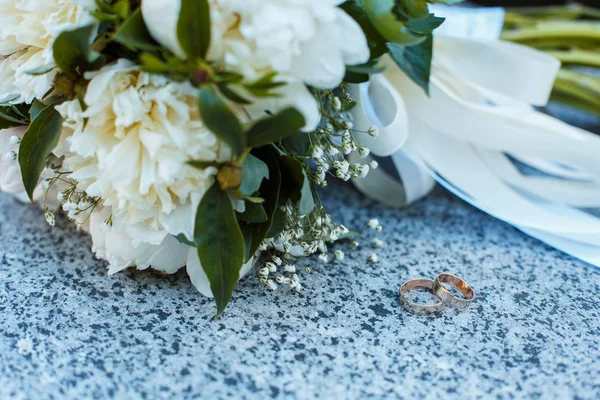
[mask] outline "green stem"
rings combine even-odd
[[[577,49],[573,49],[569,50],[565,50],[547,51],[546,53],[558,59],[564,64],[571,64],[588,66],[595,67],[600,67],[600,52],[596,51],[583,50]]]
[[[507,14],[516,15],[526,18],[535,19],[539,20],[543,18],[562,19],[593,18],[600,18],[600,10],[579,4],[570,4],[566,6],[553,6],[529,7],[507,8]]]
[[[555,82],[554,88],[556,92],[559,92],[572,98],[581,103],[584,103],[597,110],[600,110],[600,79],[577,72],[563,69],[559,73]]]
[[[516,30],[504,31],[501,36],[501,39],[516,42],[523,42],[539,40],[558,39],[573,39],[596,40],[600,40],[600,24],[593,22],[580,22],[553,21],[551,22],[542,22],[537,24],[533,27],[528,27]]]
[[[551,101],[562,103],[579,109],[590,113],[595,114],[600,116],[600,110],[598,107],[576,97],[574,97],[568,92],[563,92],[562,90],[555,88],[551,95]]]

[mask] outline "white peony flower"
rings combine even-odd
[[[112,216],[112,227],[107,227],[106,221],[111,217],[111,208],[103,208],[94,212],[90,215],[88,228],[93,242],[93,250],[97,257],[109,261],[109,274],[111,275],[133,266],[141,270],[151,267],[156,270],[162,271],[171,274],[176,272],[185,265],[190,247],[181,243],[171,235],[166,236],[158,246],[144,243],[136,244],[128,234],[122,232],[122,223],[116,218]]]
[[[26,72],[53,63],[53,55],[52,46],[56,38],[62,31],[86,25],[94,21],[89,11],[95,9],[95,0],[0,0],[0,102],[31,103],[34,98],[42,98],[51,88],[55,72],[39,76],[33,76]]]
[[[212,291],[210,287],[210,283],[201,265],[196,248],[190,248],[187,257],[187,271],[193,284],[200,293],[208,297],[213,298]],[[240,271],[239,278],[241,279],[251,271],[254,263],[254,257],[249,262],[243,265]]]
[[[273,71],[279,74],[280,79],[290,84],[279,89],[279,101],[256,99],[255,109],[275,111],[288,106],[294,106],[303,113],[307,122],[305,130],[314,130],[320,119],[319,109],[316,101],[304,85],[327,89],[335,88],[342,82],[346,65],[364,64],[369,58],[369,49],[362,28],[338,6],[343,0],[211,0],[212,43],[208,55],[209,60],[238,71],[251,80]],[[185,57],[177,38],[176,28],[182,0],[143,0],[142,12],[150,33],[156,40],[179,56]]]
[[[78,189],[91,196],[102,197],[105,207],[112,207],[116,218],[122,221],[124,232],[134,239],[134,245],[143,242],[159,246],[168,235],[184,234],[190,241],[193,237],[195,212],[204,193],[213,183],[217,169],[212,167],[200,170],[185,164],[191,160],[220,161],[231,159],[230,150],[201,122],[197,104],[197,90],[187,83],[174,83],[160,76],[140,72],[127,61],[122,60],[87,77],[91,79],[84,100],[88,108],[83,112],[78,101],[67,102],[56,108],[65,119],[60,143],[54,153],[65,157],[65,167],[74,172],[70,177],[78,181]]]
[[[366,62],[370,56],[366,39],[361,28],[351,17],[338,7],[344,0],[216,0],[217,7],[225,12],[239,16],[233,32],[231,27],[223,39],[224,58],[227,64],[240,67],[244,74],[249,74],[253,71],[271,70],[318,88],[328,89],[338,86],[344,77],[346,65],[353,65]]]

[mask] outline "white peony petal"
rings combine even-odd
[[[189,251],[187,261],[187,271],[193,284],[200,293],[207,297],[212,298],[214,297],[207,277],[202,267],[197,253],[197,249],[191,248]],[[239,277],[241,279],[251,271],[254,263],[254,257],[250,261],[242,266]]]
[[[147,27],[151,36],[159,43],[179,57],[183,59],[187,58],[185,53],[179,42],[177,35],[177,25],[181,8],[181,0],[143,0],[141,6],[142,14]]]
[[[297,83],[290,83],[277,90],[278,97],[269,97],[255,98],[252,104],[247,107],[248,112],[250,113],[253,119],[259,119],[264,118],[268,115],[267,110],[271,113],[276,113],[288,107],[294,107],[304,116],[306,124],[302,130],[306,132],[313,131],[319,124],[321,117],[319,105],[316,99],[304,84]]]
[[[336,26],[338,30],[339,37],[338,42],[341,47],[344,59],[345,65],[356,65],[366,63],[370,57],[370,52],[366,38],[362,29],[358,23],[341,9],[337,9],[337,19]]]
[[[104,225],[106,220],[111,216],[110,208],[102,208],[93,212],[89,219],[89,230],[93,243],[93,250],[97,257],[105,259],[109,262],[109,274],[113,274],[131,266],[136,266],[140,269],[152,268],[169,274],[174,273],[184,266],[186,262],[189,246],[181,243],[171,236],[166,236],[160,245],[153,245],[145,243],[136,245],[133,239],[125,233],[118,231],[120,223],[113,215],[113,228],[108,228]]]

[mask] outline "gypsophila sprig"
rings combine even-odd
[[[372,152],[359,136],[376,137],[376,128],[356,129],[353,114],[358,102],[350,85],[365,82],[382,71],[379,60],[386,52],[405,67],[428,65],[430,53],[406,43],[394,43],[388,28],[379,24],[381,12],[417,36],[427,36],[432,25],[424,33],[420,14],[393,1],[375,16],[370,2],[355,1],[289,0],[31,0],[26,7],[14,7],[9,1],[0,4],[0,189],[43,204],[45,220],[53,227],[60,211],[92,236],[94,253],[107,262],[109,275],[130,267],[151,268],[173,274],[184,266],[194,286],[203,294],[214,297],[218,316],[226,309],[239,279],[251,271],[269,292],[284,287],[301,292],[299,258],[315,255],[315,260],[344,262],[346,252],[328,249],[343,238],[357,242],[349,229],[333,220],[319,197],[330,179],[365,179],[378,164],[369,158]]]

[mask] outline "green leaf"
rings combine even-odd
[[[365,11],[364,8],[352,1],[348,1],[343,4],[340,7],[354,19],[355,19],[362,29],[367,39],[371,54],[371,58],[377,58],[388,52],[386,46],[387,41],[379,32],[372,23]]]
[[[243,180],[240,188],[241,192],[244,197],[250,196],[256,192],[260,187],[264,179],[269,179],[269,167],[261,160],[251,154],[249,154],[242,165],[243,171]]]
[[[40,112],[44,110],[47,106],[42,103],[36,99],[35,98],[29,110],[30,120],[35,120],[40,113]]]
[[[259,190],[264,200],[263,206],[268,217],[268,221],[260,224],[250,224],[242,223],[241,225],[245,240],[246,246],[246,260],[248,260],[254,255],[258,248],[265,238],[273,223],[273,217],[279,205],[279,200],[282,178],[276,150],[274,147],[265,147],[255,150],[256,155],[268,165],[269,171],[269,179],[263,181]]]
[[[99,10],[100,10],[106,13],[112,13],[114,8],[103,0],[95,0],[95,3]]]
[[[238,220],[248,223],[262,223],[267,222],[269,218],[263,205],[250,202],[245,202],[245,208],[246,208],[244,213],[238,213]]]
[[[425,38],[421,35],[415,34],[406,27],[404,22],[398,18],[398,13],[392,13],[392,8],[396,9],[394,0],[360,0],[366,14],[373,25],[377,30],[388,42],[406,45],[413,45],[422,42]],[[425,4],[425,8],[427,8],[426,2],[422,0],[415,0]],[[428,14],[423,15],[423,17],[427,16]],[[413,0],[408,0],[412,2]]]
[[[445,18],[437,17],[433,14],[429,14],[429,16],[425,18],[419,19],[412,19],[406,22],[406,26],[411,30],[416,32],[425,34],[433,32],[436,29],[445,21]]]
[[[244,132],[239,120],[217,93],[213,86],[205,85],[200,89],[199,102],[200,113],[205,124],[214,134],[230,146],[235,155],[238,156],[243,152],[246,146],[246,142]]]
[[[297,132],[296,134],[283,139],[281,142],[282,147],[287,153],[299,156],[305,157],[311,155],[311,148],[312,144],[311,139],[311,134],[306,132]]]
[[[26,71],[27,74],[37,76],[46,74],[51,71],[57,67],[56,64],[51,63],[51,64],[46,65]]]
[[[429,95],[429,84],[431,69],[431,65],[433,49],[433,38],[430,33],[424,42],[416,46],[403,46],[391,43],[388,46],[390,50],[390,55],[397,65],[418,85]]]
[[[220,91],[226,98],[235,103],[246,105],[252,104],[251,103],[251,102],[240,95],[228,86],[224,84],[219,84],[218,86]]]
[[[139,57],[140,62],[142,71],[150,73],[158,74],[162,74],[170,72],[171,70],[170,66],[165,62],[157,56],[150,53],[140,53]]]
[[[0,107],[0,130],[14,127],[28,125],[29,121],[26,115],[26,105],[20,105],[2,104]]]
[[[285,190],[288,194],[290,199],[298,208],[299,214],[302,216],[306,215],[314,209],[315,205],[312,192],[310,179],[307,176],[303,163],[291,156],[281,156],[280,161],[283,178],[283,182],[282,193]]]
[[[272,219],[272,223],[270,228],[266,235],[266,238],[273,238],[277,236],[283,232],[285,228],[286,215],[284,211],[278,208],[273,215]]]
[[[19,150],[18,160],[20,165],[23,183],[29,197],[33,202],[33,193],[38,184],[41,173],[45,167],[47,157],[57,145],[60,135],[62,119],[59,113],[55,110],[53,106],[48,106],[41,111],[32,122],[22,139]]]
[[[124,22],[116,33],[114,40],[132,50],[149,50],[147,51],[157,50],[158,46],[151,37],[144,22],[143,16],[142,16],[141,8],[137,10]]]
[[[180,45],[189,58],[204,58],[209,48],[211,39],[211,31],[210,8],[208,0],[182,0],[177,29],[177,34]]]
[[[217,73],[214,78],[215,82],[222,83],[231,84],[235,84],[239,83],[243,81],[244,77],[243,75],[236,72],[230,71],[224,71]]]
[[[91,69],[97,65],[93,65],[98,59],[98,55],[90,50],[91,43],[96,33],[96,25],[92,24],[72,30],[64,31],[58,36],[53,45],[54,60],[56,64],[62,72],[69,73],[84,72]]]
[[[259,147],[270,144],[289,136],[296,134],[306,123],[302,114],[293,108],[287,108],[273,116],[263,119],[257,122],[247,133],[248,139],[248,145],[252,147]]]
[[[380,59],[372,59],[366,63],[359,65],[346,67],[346,73],[344,81],[350,83],[361,83],[366,82],[370,79],[370,75],[383,72],[386,68],[382,66],[378,66]]]
[[[213,161],[190,161],[186,163],[194,168],[201,169],[205,169],[211,167],[219,168],[220,164],[219,162]]]
[[[188,240],[186,236],[183,233],[176,236],[175,237],[180,243],[185,244],[189,246],[194,247],[196,246],[196,244]]]
[[[392,11],[398,19],[400,21],[404,21],[413,19],[417,19],[426,18],[429,13],[427,1],[423,0],[394,0],[394,5]]]
[[[199,205],[196,216],[194,235],[195,242],[202,267],[208,278],[217,308],[216,319],[222,314],[230,300],[234,289],[239,279],[239,272],[243,264],[245,255],[244,240],[231,200],[227,192],[223,191],[215,184],[204,195]]]
[[[247,201],[257,204],[263,204],[265,201],[266,200],[260,197],[255,197],[249,196],[244,198]]]
[[[113,12],[117,15],[122,19],[126,19],[128,17],[131,10],[130,1],[128,0],[118,0],[114,6],[113,7]]]

